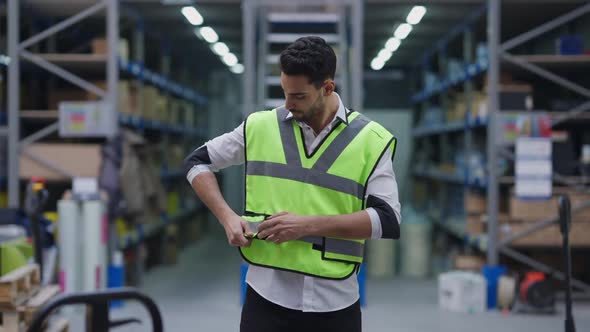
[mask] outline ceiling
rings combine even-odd
[[[427,6],[427,13],[419,24],[414,29],[386,65],[386,68],[411,66],[418,63],[421,56],[439,40],[445,36],[448,31],[484,4],[483,0],[440,0],[422,1],[400,0],[366,0],[364,8],[364,68],[369,69],[369,64],[399,24],[403,22],[413,5],[420,4]],[[225,42],[242,63],[242,15],[241,0],[122,0],[123,12],[139,14],[145,22],[146,28],[162,37],[170,39],[173,51],[183,52],[186,48],[199,55],[207,47],[206,43],[197,39],[193,32],[193,28],[180,13],[180,8],[188,4],[193,4],[204,17],[204,24],[213,27],[219,35],[221,41]],[[64,13],[86,7],[94,1],[86,0],[27,0],[27,3],[33,4],[41,11]],[[504,0],[504,3],[518,3],[522,9],[517,11],[505,11],[516,21],[526,20],[529,15],[520,15],[533,5],[537,11],[540,3],[550,2],[557,3],[560,8],[571,7],[586,1],[560,0],[547,1],[543,0]],[[482,20],[475,31],[479,40],[485,40],[485,24]],[[222,65],[210,51],[211,54],[197,57],[199,61],[203,60],[212,61],[218,65]],[[546,11],[548,15],[556,15],[550,6]],[[57,6],[57,2],[64,2],[64,6]],[[324,0],[328,3],[334,3],[334,0]]]

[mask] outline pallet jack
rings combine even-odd
[[[109,316],[109,309],[111,301],[132,300],[140,302],[148,311],[151,317],[153,332],[163,332],[163,325],[160,311],[154,301],[134,288],[119,288],[93,292],[60,295],[46,303],[35,315],[28,331],[33,332],[42,331],[45,322],[58,308],[71,305],[87,305],[86,326],[88,332],[106,332],[113,328],[133,323],[142,323],[137,319],[125,319],[110,321]],[[43,272],[42,237],[40,218],[44,206],[49,196],[45,186],[45,180],[40,178],[34,178],[28,183],[25,200],[25,211],[31,223],[31,230],[35,261]]]

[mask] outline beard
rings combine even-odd
[[[313,117],[324,110],[325,106],[324,98],[320,95],[309,108],[307,111],[302,110],[292,109],[289,110],[293,116],[296,120],[308,123]]]

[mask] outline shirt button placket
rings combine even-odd
[[[303,311],[312,311],[313,309],[314,296],[313,298],[314,291],[313,293],[314,285],[314,279],[310,277],[306,276],[304,276],[303,293],[303,297],[302,301],[303,307]]]

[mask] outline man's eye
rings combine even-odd
[[[296,101],[297,100],[301,100],[305,99],[305,96],[295,96]]]

